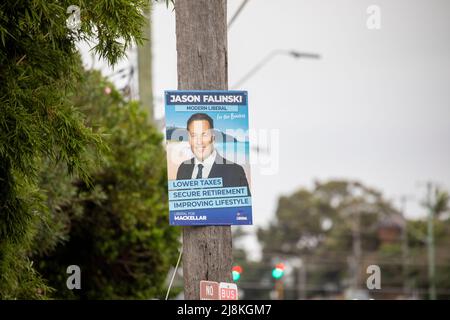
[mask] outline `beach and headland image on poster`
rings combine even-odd
[[[169,219],[171,225],[247,225],[252,224],[251,189],[249,150],[248,96],[246,91],[165,91],[165,109],[167,152],[168,171]]]

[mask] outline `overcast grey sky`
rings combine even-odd
[[[257,165],[252,168],[254,215],[256,224],[263,225],[273,216],[279,194],[288,194],[302,186],[310,186],[315,179],[352,178],[379,189],[388,197],[394,198],[404,194],[422,197],[425,190],[417,183],[429,180],[436,181],[449,188],[450,175],[450,0],[394,0],[376,1],[354,0],[286,0],[274,1],[250,0],[229,31],[229,83],[233,84],[268,53],[275,49],[291,49],[321,53],[322,60],[298,60],[280,55],[273,59],[240,89],[249,90],[250,126],[256,129],[280,129],[280,169],[278,174],[271,176],[260,175]],[[153,12],[154,78],[155,96],[167,89],[176,89],[176,56],[174,12],[161,5],[155,7]],[[365,24],[368,18],[367,7],[374,4],[381,8],[381,30],[369,30]],[[420,207],[410,204],[408,215],[416,217],[423,213]],[[242,0],[230,0],[228,4],[230,18]],[[163,116],[163,106],[160,100],[156,112],[158,118]]]
[[[417,183],[431,180],[450,188],[450,0],[280,0],[276,1],[250,0],[229,31],[229,84],[233,84],[268,53],[279,48],[321,53],[322,60],[296,60],[287,56],[277,56],[239,89],[249,90],[250,126],[254,129],[280,129],[280,168],[278,174],[269,176],[261,174],[258,166],[252,166],[254,221],[257,226],[265,225],[273,215],[280,195],[293,193],[298,187],[311,186],[314,180],[337,178],[356,179],[383,192],[389,198],[397,198],[401,195],[414,195],[417,199],[408,204],[408,216],[419,217],[424,211],[416,204],[426,191]],[[164,90],[177,88],[176,65],[175,12],[164,5],[154,5],[153,16],[154,93],[161,98]],[[368,16],[366,12],[368,5],[378,5],[381,10],[381,30],[370,30],[365,26]],[[228,0],[229,18],[243,0]],[[156,117],[164,117],[163,101],[157,98]]]

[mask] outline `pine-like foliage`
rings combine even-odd
[[[141,28],[145,20],[141,14],[145,1],[137,0],[58,1],[54,0],[7,0],[0,3],[0,298],[36,298],[45,297],[46,288],[27,257],[31,249],[31,244],[35,231],[36,221],[45,220],[46,211],[43,197],[36,184],[36,180],[39,164],[46,160],[52,164],[63,163],[71,174],[75,174],[85,181],[89,182],[88,169],[94,159],[88,149],[100,150],[103,143],[100,135],[86,126],[80,113],[73,105],[70,96],[79,77],[79,58],[75,49],[75,41],[84,39],[96,42],[95,51],[113,64],[124,54],[124,50],[135,40],[141,41]],[[68,5],[78,5],[81,10],[81,30],[75,33],[66,27]]]
[[[118,92],[96,72],[86,72],[76,89],[75,103],[87,116],[87,120],[92,127],[101,129],[110,148],[102,165],[91,173],[92,180],[91,187],[77,179],[72,179],[62,174],[63,169],[44,166],[41,175],[41,188],[45,189],[50,210],[51,222],[41,224],[37,243],[40,248],[48,248],[47,252],[41,250],[35,258],[40,272],[56,290],[51,295],[57,298],[112,299],[146,299],[164,296],[165,282],[170,267],[177,261],[179,231],[168,223],[166,160],[161,135],[154,126],[147,123],[147,115],[136,102],[126,103]],[[76,263],[81,269],[81,290],[69,291],[66,286],[66,267]],[[106,88],[112,92],[105,93]]]

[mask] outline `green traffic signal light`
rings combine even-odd
[[[235,282],[239,280],[241,276],[241,274],[243,271],[243,270],[241,266],[234,266],[232,269],[232,278],[234,282],[235,280]]]
[[[272,277],[277,280],[281,279],[283,277],[284,273],[285,266],[284,263],[279,263],[277,264],[276,264],[274,269],[272,271]]]
[[[279,279],[281,279],[284,274],[284,271],[283,270],[278,268],[274,268],[272,271],[272,277],[278,280]]]

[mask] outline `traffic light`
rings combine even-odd
[[[232,269],[232,275],[233,281],[237,282],[240,278],[243,271],[242,267],[238,266],[234,266]]]
[[[277,280],[281,279],[283,277],[284,273],[285,265],[282,263],[278,263],[272,271],[272,277]]]

